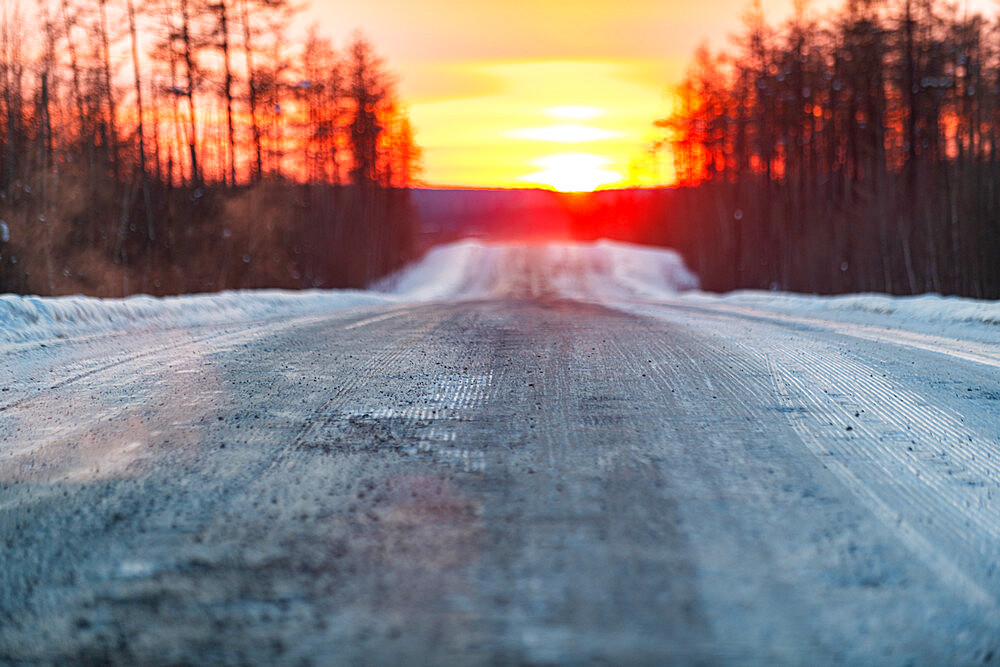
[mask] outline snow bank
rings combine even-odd
[[[723,304],[764,309],[787,314],[822,316],[853,315],[883,316],[896,327],[911,323],[935,325],[1000,325],[1000,302],[957,297],[945,297],[937,294],[897,297],[881,294],[852,294],[837,296],[822,296],[747,290],[720,295],[701,293],[685,295],[684,300],[690,302]]]
[[[698,285],[675,252],[604,241],[595,244],[571,243],[536,246],[494,245],[468,240],[433,248],[425,257],[367,291],[335,290],[286,291],[282,290],[254,290],[160,298],[141,295],[122,299],[103,299],[79,296],[50,298],[0,295],[0,343],[14,343],[129,330],[246,323],[334,311],[347,308],[388,303],[497,297],[517,291],[532,263],[531,271],[543,275],[547,284],[598,285],[644,296],[669,294]]]
[[[549,296],[596,301],[608,304],[649,301],[758,309],[783,314],[862,322],[876,321],[893,328],[977,327],[979,331],[1000,331],[1000,302],[927,295],[907,297],[866,294],[826,297],[759,291],[741,291],[719,296],[698,291],[698,278],[686,268],[680,256],[671,250],[604,240],[592,243],[568,242],[529,245],[491,244],[468,240],[433,248],[425,257],[366,291],[332,290],[289,291],[275,290],[234,291],[215,294],[160,298],[137,296],[124,299],[101,299],[77,296],[53,298],[0,295],[0,344],[142,329],[238,324],[315,314],[370,305],[441,300]]]
[[[882,294],[854,294],[839,296],[822,296],[752,290],[744,290],[721,295],[699,292],[697,276],[687,269],[680,255],[673,250],[606,240],[594,242],[559,242],[523,245],[486,243],[468,240],[434,248],[422,259],[379,284],[377,288],[406,300],[434,300],[553,294],[567,298],[601,301],[612,305],[618,300],[647,300],[750,308],[784,314],[879,324],[894,328],[933,329],[974,326],[984,332],[1000,323],[1000,302],[928,294],[910,297],[895,297]]]
[[[389,296],[363,291],[322,291],[248,290],[199,295],[159,298],[142,295],[121,299],[103,299],[79,296],[48,298],[27,296],[0,295],[0,343],[24,342],[136,329],[232,324],[306,315],[393,301]]]
[[[502,262],[500,256],[504,254],[506,246],[489,245],[473,240],[464,240],[432,248],[422,259],[375,284],[374,289],[415,301],[486,297],[492,293],[492,283],[496,278],[496,270]]]
[[[591,244],[578,244],[572,247],[572,251],[580,256],[591,268],[590,280],[603,286],[604,290],[649,298],[669,298],[679,293],[698,289],[699,283],[697,276],[687,269],[681,256],[674,250],[607,240],[601,240]]]
[[[403,298],[418,300],[487,298],[534,292],[528,283],[533,279],[536,287],[541,282],[568,298],[591,298],[601,296],[638,296],[650,298],[662,298],[699,287],[697,277],[686,268],[679,254],[672,250],[605,240],[594,242],[558,242],[524,245],[500,243],[490,245],[470,239],[434,248],[421,260],[379,283],[376,288]]]

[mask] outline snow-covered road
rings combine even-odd
[[[872,295],[826,298],[758,293],[707,296],[672,253],[620,244],[495,246],[466,242],[434,250],[421,263],[380,285],[381,292],[250,293],[165,300],[0,300],[0,662],[367,662],[578,662],[987,663],[1000,661],[1000,309],[996,303],[929,297],[897,299]]]

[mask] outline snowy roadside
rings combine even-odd
[[[0,345],[42,341],[121,332],[224,325],[243,325],[318,314],[358,307],[447,300],[500,298],[525,290],[525,275],[543,275],[543,283],[564,298],[591,301],[618,308],[639,304],[691,307],[744,316],[777,318],[804,324],[820,321],[858,327],[877,327],[884,331],[902,331],[1000,345],[1000,302],[933,295],[894,297],[878,294],[820,296],[749,290],[720,295],[699,291],[697,277],[686,268],[679,254],[672,250],[603,240],[591,243],[567,242],[534,246],[530,253],[520,252],[517,246],[466,240],[433,248],[422,259],[365,290],[254,290],[160,298],[139,295],[123,299],[100,299],[80,296],[49,298],[0,295]]]
[[[357,290],[312,290],[300,292],[281,290],[249,290],[161,298],[139,295],[121,299],[104,299],[81,296],[51,297],[0,295],[0,345],[140,330],[243,324],[311,315],[357,307],[394,303],[396,299],[389,295]]]
[[[883,294],[851,294],[835,296],[824,296],[750,290],[744,290],[725,294],[713,294],[702,292],[689,292],[672,298],[674,302],[686,305],[738,311],[744,314],[773,314],[805,320],[805,318],[835,322],[840,324],[881,327],[887,329],[995,344],[1000,344],[1000,301],[983,300],[927,294],[912,296],[891,296]]]
[[[538,272],[544,274],[545,282],[565,298],[597,302],[613,308],[633,303],[655,303],[705,308],[735,314],[827,321],[845,325],[860,325],[1000,344],[1000,302],[928,294],[909,297],[897,297],[881,294],[858,294],[823,296],[746,289],[721,295],[698,290],[698,278],[687,268],[679,254],[672,250],[605,240],[589,243],[573,242],[549,243],[534,250],[534,266],[524,266],[524,254],[511,244],[491,244],[470,240],[435,247],[422,259],[375,286],[411,301],[504,297],[517,282],[518,274]]]

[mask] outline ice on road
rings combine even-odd
[[[0,298],[0,662],[274,663],[729,662],[929,664],[1000,662],[1000,308],[997,303],[937,297],[818,297],[760,292],[706,295],[674,252],[618,243],[493,245],[467,241],[432,250],[422,261],[365,292],[249,292],[168,299]]]

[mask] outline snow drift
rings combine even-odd
[[[917,321],[927,323],[1000,325],[1000,302],[931,294],[898,297],[875,293],[828,296],[809,295],[751,290],[742,290],[724,295],[712,295],[704,294],[690,295],[691,301],[716,302],[751,307],[763,308],[784,313],[807,314],[818,316],[838,314],[858,314],[882,316],[899,321]]]
[[[948,335],[957,339],[976,339],[1000,344],[1000,302],[931,294],[898,297],[875,293],[822,296],[752,290],[742,290],[727,294],[688,293],[680,299],[680,303],[717,308],[736,308],[744,312],[772,313],[784,316],[805,317],[848,324],[874,325],[896,330]]]
[[[422,260],[379,283],[376,288],[404,298],[417,300],[494,298],[509,296],[537,296],[544,294],[571,298],[626,297],[662,298],[699,287],[697,277],[686,268],[679,254],[672,250],[605,240],[594,242],[556,242],[540,244],[485,244],[471,239],[433,248]]]
[[[609,241],[526,244],[491,244],[467,240],[433,248],[420,260],[366,290],[314,290],[299,292],[276,290],[234,291],[215,294],[160,298],[138,296],[122,299],[100,299],[80,296],[51,298],[0,295],[0,344],[138,330],[217,325],[248,325],[258,322],[321,314],[356,307],[444,300],[548,297],[585,300],[613,307],[642,302],[683,304],[711,307],[744,308],[848,322],[873,323],[896,328],[935,330],[949,327],[962,328],[954,334],[966,337],[969,327],[992,339],[1000,330],[1000,303],[934,295],[906,297],[866,294],[825,297],[747,290],[719,296],[698,291],[698,278],[686,268],[680,256],[672,250]]]
[[[299,292],[280,290],[249,290],[162,298],[141,295],[120,299],[103,299],[80,296],[46,298],[30,296],[0,295],[0,342],[13,343],[150,328],[164,329],[168,328],[249,323],[390,302],[391,298],[371,292],[352,290],[314,290]]]
[[[376,285],[372,290],[313,290],[298,292],[279,290],[254,290],[160,298],[142,295],[121,299],[103,299],[80,296],[47,298],[31,296],[0,295],[0,343],[16,343],[131,330],[239,324],[324,313],[348,308],[391,303],[538,295],[543,288],[570,298],[587,298],[591,293],[661,297],[697,287],[697,280],[675,252],[613,242],[545,244],[541,245],[489,244],[468,240],[433,248],[422,259]]]
[[[502,262],[500,255],[505,254],[506,246],[488,245],[472,240],[465,240],[431,248],[423,258],[375,284],[374,289],[408,299],[421,301],[432,300],[485,297],[490,295],[492,287],[500,272]]]
[[[600,294],[665,299],[682,292],[697,290],[700,285],[697,276],[686,267],[680,255],[674,250],[607,240],[601,240],[590,244],[566,245],[559,249],[564,255],[564,262],[570,265],[581,263],[587,268],[586,277],[570,272],[556,277],[562,288],[579,298],[586,296],[579,293],[582,283],[579,279],[584,277],[590,289]]]

